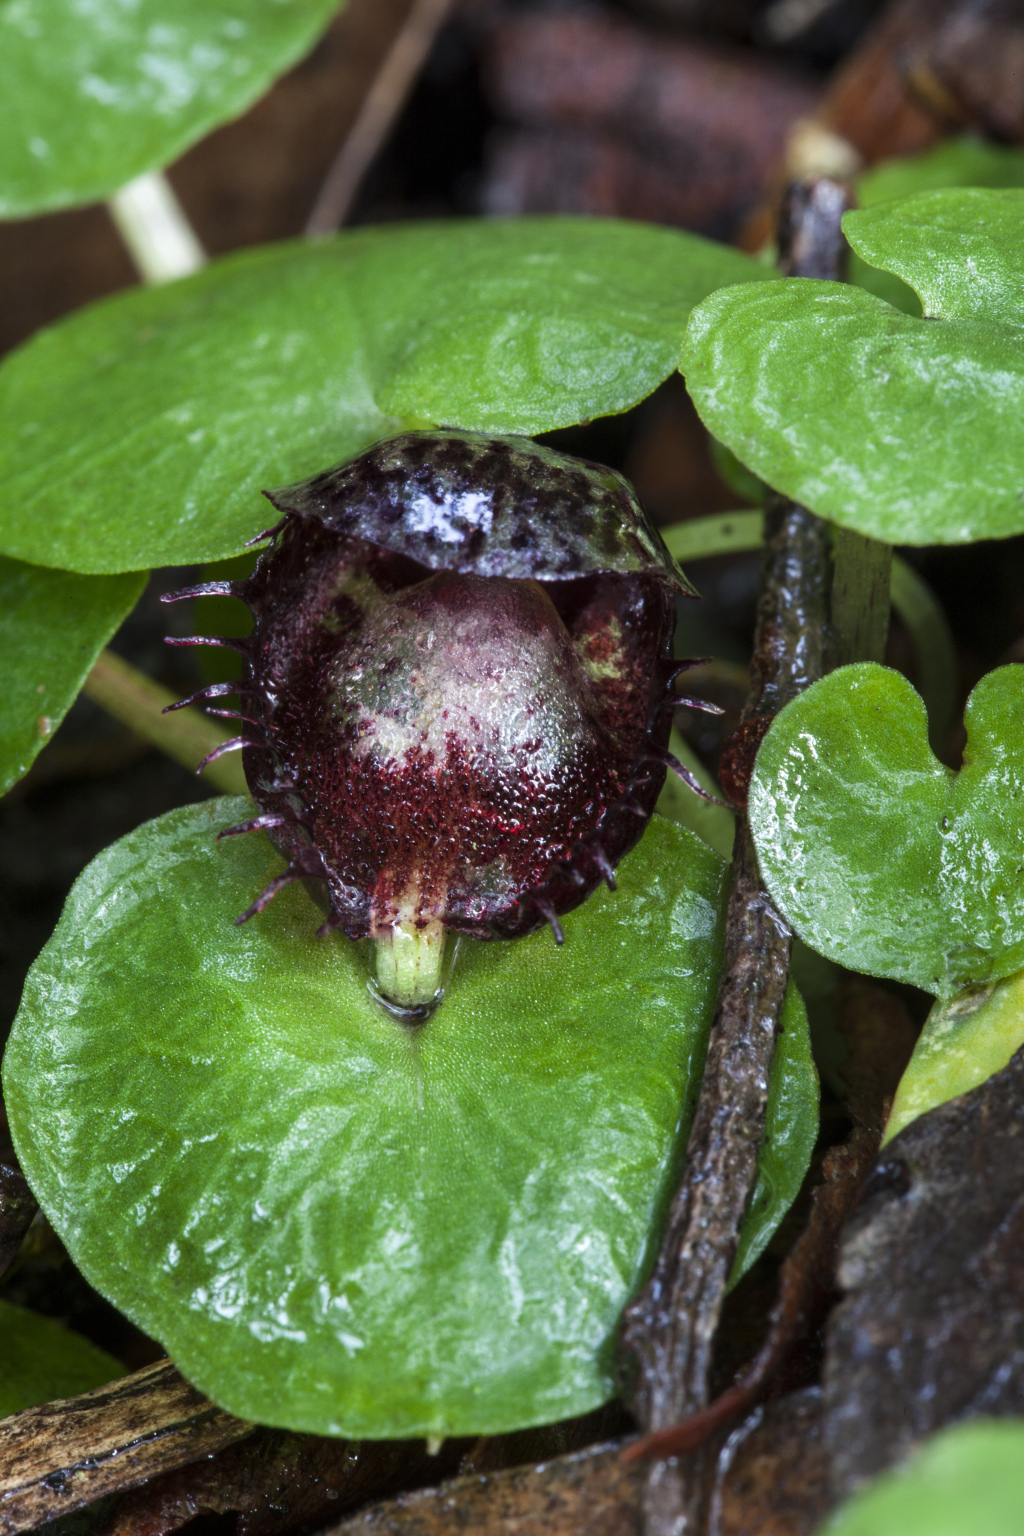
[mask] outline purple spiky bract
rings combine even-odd
[[[251,607],[255,628],[247,644],[245,773],[260,815],[245,827],[262,828],[289,861],[288,876],[316,878],[329,903],[328,923],[355,939],[385,935],[397,922],[434,923],[481,938],[522,936],[547,921],[560,941],[559,917],[587,898],[643,833],[665,778],[670,715],[663,706],[669,681],[679,669],[670,659],[677,593],[693,592],[621,476],[520,439],[458,432],[415,432],[375,445],[356,459],[301,485],[267,494],[284,517],[251,577],[234,589]]]

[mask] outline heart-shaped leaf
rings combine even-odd
[[[4,658],[4,677],[0,700],[0,794],[25,774],[74,701],[97,656],[137,602],[147,579],[142,573],[105,577],[88,577],[33,566],[0,556],[0,653]]]
[[[238,115],[264,92],[269,83],[306,52],[338,6],[338,0],[134,0],[130,3],[84,3],[80,0],[20,0],[0,6],[0,92],[5,106],[0,121],[0,218],[12,218],[102,199],[142,172],[163,167],[214,127]]]
[[[674,371],[684,324],[693,304],[722,283],[773,275],[748,258],[694,236],[638,224],[558,218],[395,226],[358,231],[324,243],[280,245],[226,258],[187,280],[156,289],[129,291],[83,311],[33,339],[0,367],[0,404],[6,429],[0,451],[0,550],[23,559],[93,574],[233,556],[273,518],[260,490],[309,477],[403,427],[437,425],[530,435],[631,407]]]
[[[118,1361],[55,1320],[0,1300],[0,1419],[34,1405],[87,1392],[125,1374],[125,1369]]]
[[[750,821],[765,881],[782,912],[809,946],[850,969],[911,983],[945,998],[970,985],[995,981],[1024,967],[1024,666],[1005,666],[985,676],[974,690],[965,711],[967,743],[959,775],[946,768],[930,753],[924,703],[903,676],[869,662],[840,669],[811,687],[779,713],[760,748],[750,790]]]
[[[1024,190],[963,189],[930,193],[846,215],[843,228],[863,259],[906,280],[922,297],[926,319],[903,314],[854,286],[795,279],[769,287],[742,286],[712,295],[694,310],[684,341],[681,366],[698,410],[711,431],[762,479],[824,516],[882,541],[917,544],[1005,537],[1024,528]]]
[[[164,1344],[194,1383],[240,1416],[322,1433],[377,1437],[495,1432],[584,1412],[615,1393],[611,1354],[620,1310],[645,1275],[679,1166],[709,1030],[720,953],[724,864],[693,835],[655,818],[640,847],[619,866],[619,892],[600,894],[566,918],[563,950],[545,932],[514,943],[464,941],[444,1003],[424,1027],[412,1033],[373,1002],[362,950],[345,939],[315,940],[319,915],[297,885],[241,929],[232,921],[281,864],[262,837],[215,842],[215,830],[246,814],[244,800],[192,805],[149,824],[103,853],[76,883],[55,936],[32,971],[4,1064],[5,1097],[20,1159],[44,1208],[89,1280]],[[813,1077],[798,999],[783,1039],[770,1142],[798,1184],[813,1140]]]

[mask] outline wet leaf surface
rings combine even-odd
[[[337,7],[337,0],[137,0],[131,4],[83,4],[74,0],[23,0],[0,10],[0,90],[6,107],[0,125],[0,217],[10,218],[97,201],[144,172],[165,166],[217,125],[238,115],[310,47]]]
[[[852,246],[866,261],[900,277],[920,292],[927,320],[906,315],[854,286],[797,279],[767,288],[743,286],[713,294],[695,309],[684,339],[681,366],[695,404],[709,430],[767,483],[841,525],[889,543],[956,543],[1007,536],[1024,529],[1020,481],[1024,452],[1024,375],[1020,323],[1024,270],[1019,255],[1024,224],[1024,189],[935,191],[847,214],[843,227]]]
[[[280,864],[262,837],[216,843],[214,832],[238,819],[246,803],[224,800],[170,814],[110,848],[78,881],[54,940],[32,972],[4,1066],[11,1129],[33,1187],[86,1277],[170,1351],[187,1376],[237,1416],[316,1432],[372,1437],[500,1431],[581,1413],[614,1395],[610,1352],[620,1310],[643,1273],[678,1166],[713,1008],[719,954],[723,864],[692,835],[657,820],[622,867],[618,894],[600,894],[567,919],[564,951],[545,932],[514,944],[465,942],[445,1003],[423,1029],[411,1034],[372,1001],[362,952],[344,940],[315,941],[306,892],[293,886],[244,929],[232,921]],[[783,1035],[780,1072],[807,1079],[810,1058],[796,1028]],[[810,1101],[790,1084],[779,1093],[779,1121]],[[806,1145],[787,1124],[771,1125],[775,1147]],[[775,1222],[786,1206],[775,1190]]]
[[[722,284],[775,276],[751,258],[691,235],[645,225],[586,219],[543,218],[394,225],[355,231],[326,242],[276,245],[224,258],[194,277],[161,288],[126,292],[84,310],[32,339],[0,367],[0,398],[7,430],[0,453],[0,549],[23,559],[93,574],[213,560],[234,555],[275,518],[260,491],[313,476],[403,427],[432,425],[531,435],[624,410],[642,399],[675,370],[683,327],[694,303]]]
[[[1007,666],[990,673],[975,687],[965,711],[967,742],[963,769],[955,775],[931,754],[924,703],[899,673],[867,662],[835,671],[794,701],[777,717],[759,752],[751,788],[750,817],[764,878],[781,910],[810,947],[851,969],[912,983],[936,995],[948,996],[964,987],[1010,975],[1024,967],[1024,889],[1019,878],[1024,849],[1024,751],[1018,726],[1024,706],[1024,666]]]
[[[22,777],[53,734],[76,697],[97,656],[137,602],[146,582],[142,573],[96,578],[40,568],[0,556],[0,653],[4,658],[4,682],[0,697],[0,794]]]
[[[846,1296],[829,1321],[824,1383],[826,1435],[837,1498],[851,1494],[872,1477],[901,1461],[926,1437],[952,1421],[981,1415],[1004,1416],[1024,1413],[1024,1081],[1024,1051],[1018,1051],[1008,1066],[980,1087],[918,1119],[889,1144],[868,1181],[861,1206],[846,1227],[838,1277]]]
[[[1024,214],[1024,189],[993,190],[966,188],[920,194],[900,204],[885,203],[852,212],[844,221],[844,230],[863,258],[901,278],[919,294],[925,317],[1000,322],[1016,329],[1020,326],[1024,291],[1024,266],[1019,252]]]

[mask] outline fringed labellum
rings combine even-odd
[[[265,829],[289,865],[252,905],[250,917],[291,879],[307,879],[329,911],[322,930],[375,940],[379,992],[401,1012],[424,1018],[440,993],[446,930],[483,939],[520,937],[547,921],[561,943],[560,916],[583,902],[641,837],[665,778],[673,679],[682,668],[671,660],[676,595],[693,591],[621,476],[522,439],[452,431],[404,433],[303,484],[267,493],[284,517],[250,579],[228,589],[249,603],[256,625],[246,647],[244,767],[260,815],[237,831]]]

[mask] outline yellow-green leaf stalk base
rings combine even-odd
[[[974,1088],[1005,1067],[1024,1040],[1024,971],[994,983],[965,990],[951,999],[935,1001],[910,1062],[900,1082],[886,1128],[883,1145],[923,1113]]]
[[[441,921],[432,921],[418,927],[414,921],[403,921],[395,924],[387,935],[374,939],[377,986],[384,999],[402,1009],[418,1009],[430,1007],[438,1001],[441,991],[446,931]]]

